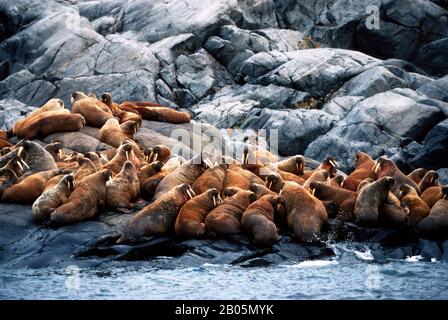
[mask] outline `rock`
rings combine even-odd
[[[306,150],[305,155],[316,160],[320,160],[329,155],[334,156],[341,163],[341,170],[347,172],[353,169],[354,154],[360,150],[368,153],[375,158],[385,153],[387,149],[402,146],[403,141],[402,136],[418,140],[423,139],[428,132],[443,116],[442,112],[436,107],[419,103],[394,91],[380,93],[359,102],[354,106],[347,116],[325,135],[312,142]]]
[[[437,171],[439,175],[439,182],[443,185],[448,185],[448,168],[441,168],[443,169],[438,169]]]
[[[246,75],[245,80],[250,83],[259,84],[265,84],[272,83],[281,86],[289,87],[308,92],[313,96],[318,97],[322,97],[330,93],[335,90],[345,82],[363,71],[363,66],[376,61],[376,59],[358,52],[340,49],[310,49],[285,53],[274,63],[269,63],[268,66],[276,68],[272,70],[262,70],[255,67],[258,64],[265,64],[266,53],[256,54],[244,62],[241,68],[242,72]],[[262,75],[262,71],[266,72]]]
[[[346,95],[348,96],[335,97],[326,103],[322,108],[322,110],[332,115],[339,117],[339,119],[343,119],[352,109],[358,102],[365,98],[361,96],[350,96]]]
[[[430,169],[436,170],[442,167],[446,166],[446,161],[448,154],[448,119],[437,124],[426,136],[422,143],[422,147],[420,149],[413,157],[408,160],[408,163],[413,167],[422,167]]]
[[[442,253],[437,243],[438,242],[427,240],[421,239],[418,243],[415,249],[415,253],[414,254],[418,255],[422,255],[427,261],[431,261],[432,258],[439,260],[442,258]]]
[[[448,102],[448,90],[445,89],[448,88],[448,75],[446,76],[429,82],[417,89],[417,92],[424,94],[429,97],[443,101]]]
[[[0,100],[0,125],[1,123],[0,129],[6,131],[12,128],[16,122],[20,119],[24,118],[27,112],[31,112],[34,108],[28,106],[14,99],[9,98],[9,99]]]
[[[176,67],[177,81],[194,96],[197,101],[209,94],[214,90],[233,83],[233,79],[226,69],[224,68],[209,54],[205,50],[201,49],[198,52],[188,56],[182,55],[176,59]],[[180,103],[181,106],[185,106]]]
[[[434,41],[420,48],[415,59],[415,63],[421,67],[425,71],[436,76],[442,77],[448,74],[448,58],[446,54],[448,51],[448,37],[443,39]]]

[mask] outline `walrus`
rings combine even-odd
[[[158,161],[157,162],[153,162],[142,167],[139,172],[138,175],[140,186],[144,183],[144,181],[161,171],[164,166],[163,162]]]
[[[196,194],[201,194],[209,189],[217,189],[221,195],[223,189],[224,181],[226,174],[227,169],[227,165],[221,164],[210,168],[206,169],[194,182],[191,186],[193,190]]]
[[[114,118],[110,118],[101,128],[99,132],[99,140],[104,143],[108,144],[116,148],[117,148],[127,139],[133,139],[133,135],[137,132],[137,123],[131,121],[124,123],[120,125],[118,120]]]
[[[140,191],[140,185],[136,167],[131,161],[126,161],[123,166],[122,170],[110,180],[106,184],[106,206],[110,209],[129,209],[133,208],[132,203],[138,198]]]
[[[371,178],[367,178],[363,180],[358,184],[358,186],[356,191],[359,195],[359,193],[362,189],[363,188],[371,183],[373,183],[375,180]]]
[[[248,206],[242,215],[241,222],[242,228],[245,233],[249,234],[255,244],[264,247],[270,247],[281,239],[279,235],[278,236],[277,228],[274,222],[275,214],[275,208],[276,208],[280,198],[276,195],[265,195]]]
[[[71,112],[81,114],[84,118],[87,125],[92,127],[101,128],[106,122],[108,120],[113,117],[111,114],[103,110],[97,105],[96,101],[97,100],[87,96],[81,92],[74,92],[72,95],[72,107]]]
[[[13,170],[9,169],[1,168],[0,171],[0,197],[1,195],[3,190],[7,189],[19,182],[19,178]]]
[[[1,169],[6,170],[11,170],[16,176],[20,178],[23,174],[29,167],[25,161],[19,156],[15,156],[15,157],[8,161],[6,165],[1,168]]]
[[[259,184],[254,183],[249,185],[249,190],[253,192],[256,196],[257,200],[258,199],[265,195],[277,195],[277,193],[267,188],[266,186]]]
[[[313,170],[304,170],[302,174],[301,175],[303,178],[307,179],[315,172],[323,170],[328,172],[329,176],[329,178],[333,178],[337,174],[337,170],[339,166],[338,162],[332,157],[327,157],[318,167]]]
[[[66,108],[62,110],[57,110],[44,112],[39,114],[24,122],[20,130],[15,130],[14,133],[17,137],[31,140],[34,139],[44,138],[53,133],[62,132],[70,132],[77,131],[87,124],[82,115],[70,113]]]
[[[111,111],[114,116],[118,116],[121,112],[119,105],[113,102],[112,96],[110,93],[106,92],[106,93],[101,94],[100,100],[105,104],[106,104]]]
[[[181,208],[188,200],[193,198],[193,194],[190,185],[186,183],[183,183],[176,186],[169,191],[160,196],[159,198],[141,210],[128,222],[122,235],[117,241],[118,244],[129,242],[133,242],[138,240],[145,236],[159,236],[173,231],[175,223],[178,213]]]
[[[381,178],[380,179],[365,186],[361,189],[359,193],[355,204],[354,213],[356,218],[356,222],[363,225],[375,226],[378,225],[379,215],[379,208],[383,202],[385,202],[388,198],[389,191],[391,191],[394,184],[394,178],[386,176]]]
[[[77,160],[79,166],[74,175],[75,182],[79,182],[86,177],[96,172],[97,171],[96,167],[90,159],[86,158],[83,156],[79,156]]]
[[[270,190],[274,191],[275,193],[279,193],[283,187],[285,183],[285,182],[279,174],[275,172],[273,172],[266,176],[265,186]]]
[[[117,150],[117,151],[114,157],[109,161],[105,164],[104,163],[103,168],[108,169],[110,169],[114,174],[118,174],[121,170],[125,161],[129,160],[131,161],[137,166],[139,165],[139,161],[136,157],[134,153],[133,146],[130,144],[126,143],[122,143]]]
[[[401,205],[400,200],[390,191],[387,198],[380,206],[378,210],[379,214],[378,224],[382,225],[401,228],[409,225],[408,219],[408,215],[409,211],[405,210]]]
[[[337,174],[337,175],[330,179],[330,185],[333,186],[337,187],[342,188],[345,178],[343,175],[339,174]]]
[[[419,168],[412,171],[412,172],[407,175],[407,177],[411,179],[417,184],[419,184],[428,171],[427,169],[423,168]]]
[[[297,155],[290,158],[272,164],[275,166],[275,167],[283,171],[295,174],[300,176],[304,173],[305,161],[304,157],[300,155]]]
[[[408,222],[410,226],[414,226],[420,221],[424,218],[429,215],[430,211],[430,207],[420,198],[415,188],[407,184],[403,184],[399,190],[400,195],[401,205],[405,210],[409,212],[408,217]]]
[[[46,182],[53,177],[60,174],[67,174],[72,172],[65,169],[54,169],[52,170],[44,171],[33,174],[24,178],[18,183],[13,185],[9,188],[4,190],[1,200],[5,202],[26,204],[27,203],[32,203],[41,195],[44,190]]]
[[[205,225],[206,231],[217,236],[226,236],[241,233],[241,217],[247,207],[257,199],[254,193],[248,190],[239,189],[236,193],[224,199],[222,204],[211,211],[205,218]],[[226,195],[227,188],[223,193]]]
[[[44,192],[53,187],[56,186],[65,175],[66,174],[60,174],[53,177],[46,182],[45,185],[43,192]]]
[[[294,182],[286,182],[280,193],[280,198],[281,202],[285,207],[287,215],[286,218],[288,225],[292,230],[296,239],[301,242],[309,242],[314,240],[316,236],[320,234],[321,228],[328,218],[327,212],[325,207],[321,201],[309,193],[305,188]]]
[[[223,185],[223,190],[224,190],[230,187],[237,187],[243,189],[248,190],[251,183],[250,182],[246,177],[239,172],[232,170],[227,170]]]
[[[421,199],[426,202],[431,209],[434,206],[437,201],[443,197],[442,187],[440,186],[434,186],[426,189],[420,196]]]
[[[344,189],[338,186],[334,186],[321,182],[315,181],[310,183],[309,187],[310,189],[310,193],[320,200],[336,206],[338,210],[337,213],[337,217],[341,220],[346,221],[352,218],[357,197],[357,193],[349,190]]]
[[[325,183],[329,184],[330,180],[330,172],[324,169],[320,169],[322,170],[317,170],[313,172],[303,184],[302,186],[305,188],[309,188],[309,187],[312,182],[316,182],[316,181]]]
[[[359,184],[365,179],[371,179],[376,180],[376,175],[373,170],[375,163],[373,159],[366,153],[359,151],[356,153],[355,170],[346,177],[343,184],[343,188],[353,191],[357,190]]]
[[[432,170],[429,170],[424,176],[421,180],[418,185],[418,189],[420,193],[420,194],[424,192],[427,189],[431,187],[437,186],[439,185],[438,180],[439,176],[437,172]]]
[[[65,158],[62,142],[58,141],[52,141],[52,142],[48,144],[43,148],[51,154],[53,158],[56,162],[63,161]]]
[[[417,231],[425,236],[446,238],[448,231],[448,186],[444,186],[442,189],[443,197],[437,201],[431,209],[429,215],[418,223],[416,226]]]
[[[162,169],[156,172],[144,180],[141,185],[141,197],[147,200],[151,200],[153,197],[158,185],[162,179],[172,172],[177,169],[177,167],[171,166],[167,166],[160,162],[154,162],[148,165],[151,166],[160,166]],[[154,168],[157,170],[157,167]],[[159,165],[156,164],[159,163]]]
[[[37,143],[32,141],[22,140],[14,146],[19,149],[18,153],[28,165],[29,169],[25,171],[22,177],[24,178],[37,172],[53,170],[58,168],[53,158],[50,153]],[[21,149],[24,152],[20,152]]]
[[[161,145],[157,145],[152,148],[148,148],[144,150],[145,160],[149,163],[159,161],[166,163],[170,157],[171,155],[171,151],[167,146]]]
[[[301,185],[303,185],[306,180],[302,177],[289,172],[286,172],[282,170],[278,169],[275,172],[279,174],[281,178],[285,181],[290,181],[295,182]]]
[[[167,107],[139,107],[138,111],[142,117],[144,119],[152,121],[165,122],[177,124],[189,123],[191,119],[189,113],[177,111]]]
[[[88,152],[84,154],[84,157],[91,160],[94,165],[96,169],[96,171],[98,171],[102,169],[103,165],[100,159],[100,156],[95,152]]]
[[[394,178],[394,183],[391,191],[395,196],[399,197],[399,189],[403,184],[407,184],[415,188],[419,194],[418,185],[411,179],[406,176],[405,174],[400,171],[393,161],[389,159],[385,156],[382,156],[377,159],[375,164],[373,170],[377,175],[378,179],[379,179],[385,176],[389,176]]]
[[[23,132],[23,128],[25,127],[27,122],[36,117],[40,115],[39,114],[50,111],[64,110],[64,102],[60,99],[54,98],[56,99],[51,99],[44,104],[44,105],[37,109],[29,113],[23,118],[16,121],[12,129],[12,133],[16,136],[16,132]]]
[[[66,225],[93,218],[105,207],[106,187],[106,183],[113,173],[107,169],[103,169],[86,177],[80,181],[74,191],[70,195],[67,203],[63,204],[52,212],[50,216],[50,222],[55,225]]]
[[[204,220],[208,213],[217,206],[223,202],[220,196],[220,191],[214,188],[211,188],[189,200],[182,206],[175,222],[175,231],[177,236],[183,238],[202,238],[205,234],[205,225]]]
[[[64,175],[62,179],[54,186],[48,189],[41,194],[34,202],[32,206],[32,212],[34,220],[38,222],[44,221],[49,219],[50,215],[55,209],[64,204],[68,202],[69,197],[71,193],[75,188],[75,181],[73,175],[69,174],[68,175]]]
[[[195,157],[188,162],[180,166],[172,172],[163,178],[159,183],[154,194],[154,199],[157,199],[164,194],[176,186],[183,183],[187,183],[189,185],[193,184],[196,179],[205,171],[205,165],[202,158],[202,164],[195,164]]]
[[[231,165],[228,165],[228,170],[231,170],[239,173],[245,177],[247,178],[250,183],[257,183],[262,184],[265,182],[259,176],[250,171],[245,169],[238,165],[233,164],[229,164]]]

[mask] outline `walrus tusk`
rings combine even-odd
[[[22,152],[24,148],[23,148],[21,145],[18,149],[17,155],[20,157]]]
[[[158,155],[158,153],[155,153],[154,156],[154,160],[151,162],[153,162],[157,161]]]
[[[19,162],[21,161],[17,161],[18,166],[19,166],[21,171],[23,171],[23,167],[21,163]]]
[[[447,195],[445,194],[442,199],[446,199]]]
[[[377,173],[378,169],[380,165],[377,159],[374,164],[373,169],[374,173]]]
[[[193,198],[191,194],[189,189],[186,190],[186,191],[190,199],[192,199]]]
[[[129,160],[129,154],[127,150],[126,153],[126,159]]]
[[[154,153],[152,149],[148,157],[148,161],[147,162],[151,163],[152,161],[151,162]]]
[[[101,158],[106,161],[108,162],[109,161],[106,155],[102,154],[100,154],[100,158]]]
[[[335,162],[331,159],[329,161],[332,166],[335,167],[336,167],[336,166]]]
[[[190,191],[193,195],[193,196],[197,196],[196,195],[193,189],[190,187],[189,189]]]
[[[214,207],[216,207],[216,198],[214,195],[213,198]]]
[[[270,190],[272,185],[272,181],[269,181],[268,188]]]
[[[20,161],[23,165],[24,166],[28,169],[30,169],[29,165],[22,159]]]
[[[221,197],[220,196],[219,194],[218,196],[217,196],[220,203],[224,202],[223,201]]]
[[[72,95],[71,100],[72,105],[74,103],[74,99]]]
[[[313,195],[314,197],[315,192],[315,188],[310,188],[310,190],[309,190],[311,195]]]

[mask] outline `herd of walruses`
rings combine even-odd
[[[203,152],[188,160],[173,154],[168,146],[156,145],[151,148],[144,148],[133,139],[144,119],[178,124],[190,122],[190,114],[148,102],[113,102],[111,94],[105,92],[99,99],[93,94],[73,92],[71,111],[66,109],[62,100],[52,99],[14,124],[13,128],[7,132],[0,132],[0,200],[4,202],[32,204],[32,213],[36,222],[53,226],[64,225],[95,218],[107,209],[126,214],[138,211],[129,221],[117,243],[140,241],[146,237],[171,234],[184,238],[224,237],[244,233],[257,245],[270,247],[280,239],[279,230],[290,230],[299,242],[315,241],[329,216],[344,221],[353,221],[362,226],[373,227],[408,228],[430,237],[448,237],[448,186],[440,185],[436,171],[419,168],[405,175],[392,160],[382,156],[375,160],[366,153],[357,151],[354,171],[347,175],[338,170],[338,162],[330,156],[314,169],[305,167],[305,157],[298,155],[281,159],[272,153],[245,147],[241,162],[233,158],[211,159]],[[64,151],[62,143],[58,140],[44,145],[31,140],[44,138],[53,133],[78,131],[85,126],[99,128],[98,140],[112,147],[104,151],[92,151],[84,154]],[[11,142],[14,136],[17,142],[14,146]]]

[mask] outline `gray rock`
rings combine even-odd
[[[446,38],[429,43],[419,49],[415,62],[418,65],[424,70],[429,73],[439,77],[444,76],[448,74],[448,58],[446,52],[448,52],[448,37]],[[448,18],[448,12],[447,14],[447,20]]]
[[[17,121],[25,116],[29,112],[33,111],[34,108],[26,106],[26,105],[14,99],[5,99],[0,101],[0,125],[1,123],[0,129],[6,131],[12,128]]]
[[[443,101],[448,102],[448,75],[444,77],[439,79],[437,79],[430,82],[429,82],[417,89],[417,92],[427,95],[429,97]]]

